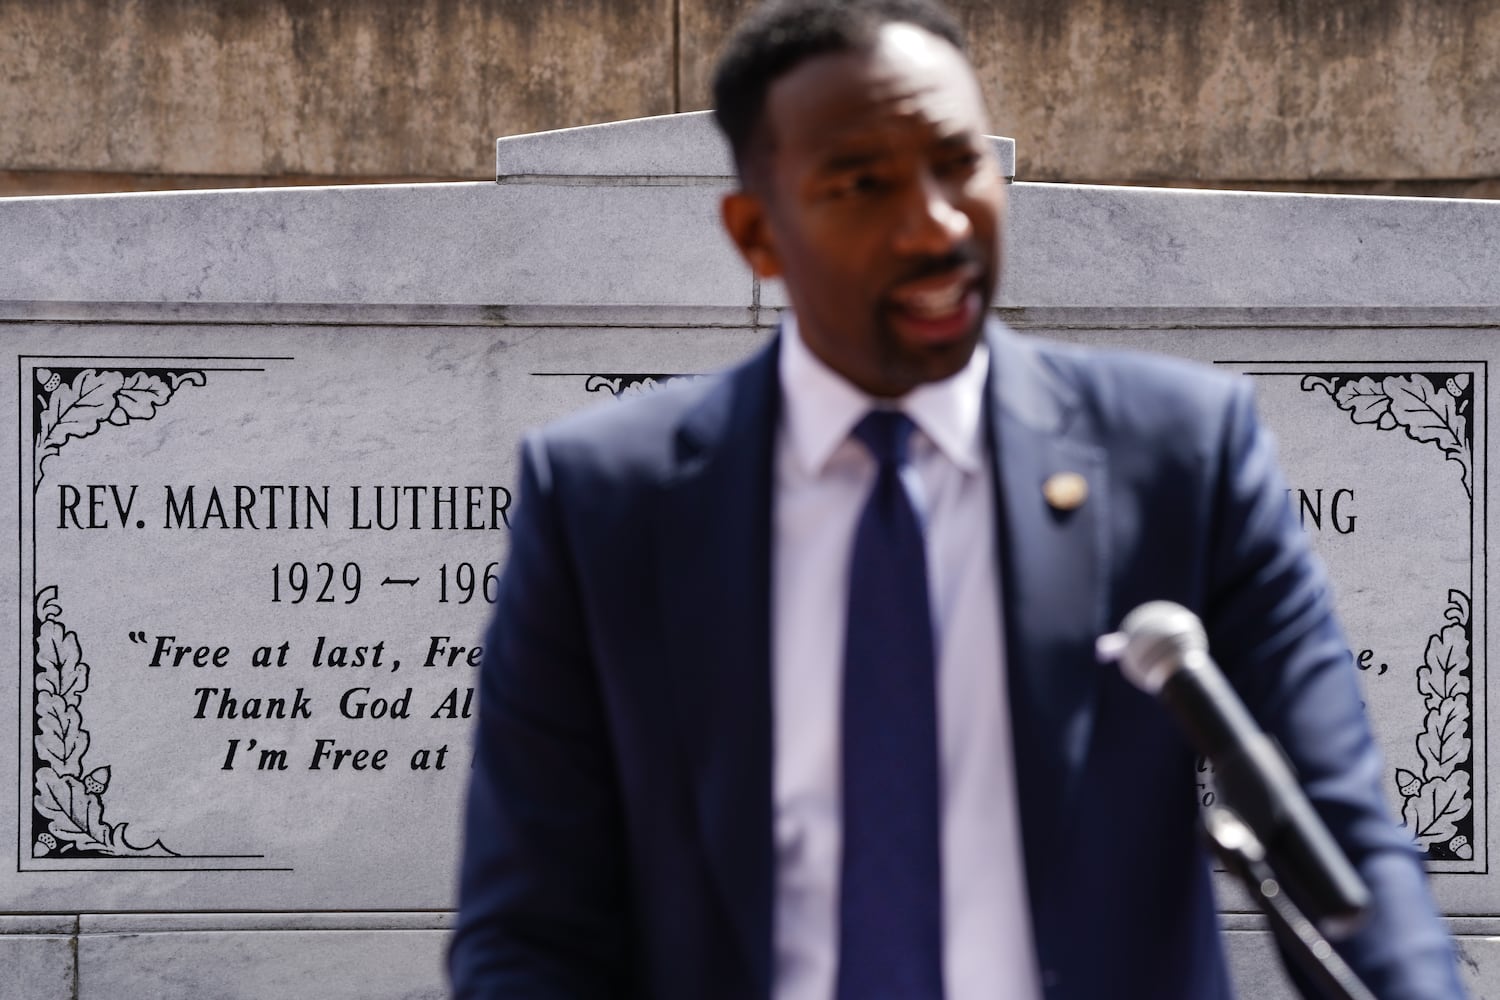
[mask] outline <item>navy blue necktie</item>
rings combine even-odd
[[[837,1000],[940,1000],[943,996],[938,744],[934,646],[921,524],[900,476],[913,424],[903,413],[872,410],[852,432],[878,460],[878,475],[857,527],[851,556],[842,708],[843,836]]]

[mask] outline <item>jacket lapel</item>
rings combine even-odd
[[[991,331],[991,393],[986,405],[997,478],[997,529],[1008,683],[1026,867],[1039,945],[1044,945],[1050,864],[1058,863],[1057,839],[1075,820],[1078,787],[1091,737],[1098,686],[1092,643],[1104,628],[1106,611],[1106,468],[1103,449],[1086,437],[1073,392],[1039,357],[1033,345],[996,324]],[[1054,476],[1069,473],[1082,476],[1088,491],[1081,503],[1069,510],[1050,502],[1043,489]]]
[[[760,995],[770,994],[773,890],[770,597],[772,451],[779,407],[776,342],[730,374],[684,417],[675,441],[675,469],[657,509],[656,543],[668,556],[659,561],[676,726],[693,785],[698,822],[713,876]]]

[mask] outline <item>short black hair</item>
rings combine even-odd
[[[909,23],[940,37],[961,51],[965,50],[961,29],[947,12],[931,0],[775,0],[760,7],[735,30],[721,54],[713,78],[714,118],[729,141],[742,182],[746,179],[752,144],[762,120],[767,94],[773,82],[813,56],[858,50],[872,45],[881,27],[893,23]]]

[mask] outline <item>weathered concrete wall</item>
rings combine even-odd
[[[1250,0],[1013,0],[1015,31],[1008,32],[1004,9],[971,1],[966,18],[980,68],[997,101],[1001,133],[1021,138],[1036,179],[1150,179],[1283,180],[1464,179],[1500,176],[1500,6],[1490,0],[1340,0],[1322,3]]]
[[[1106,182],[1467,181],[1500,177],[1500,5],[1491,0],[1336,0],[1320,3],[1253,0],[947,0],[965,28],[973,57],[990,99],[996,134],[1016,138],[1020,179]],[[728,28],[749,3],[684,0],[682,89],[688,110],[707,106],[714,53]]]
[[[720,43],[749,0],[203,0],[0,0],[0,193],[341,180],[487,177],[492,137],[707,107],[709,74]],[[1333,0],[1323,3],[1247,0],[954,0],[994,108],[995,131],[1017,139],[1021,179],[1153,183],[1500,196],[1500,3],[1488,0]]]
[[[420,0],[57,0],[0,0],[0,169],[15,171],[93,171],[212,175],[311,175],[317,177],[482,177],[489,171],[494,136],[672,111],[672,0]]]

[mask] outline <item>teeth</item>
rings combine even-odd
[[[903,304],[912,312],[931,317],[948,314],[959,305],[966,291],[964,284],[956,283],[947,288],[911,294],[904,297]]]

